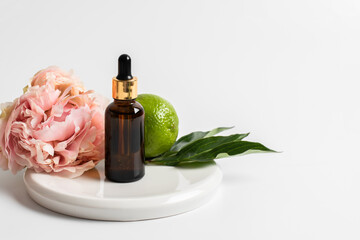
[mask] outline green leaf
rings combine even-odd
[[[216,128],[210,131],[209,130],[205,136],[206,137],[210,137],[218,134],[219,133],[224,131],[227,130],[234,128],[235,127],[218,127],[220,128]]]
[[[233,128],[234,127],[219,127],[207,132],[197,131],[184,136],[177,140],[171,148],[170,151],[173,152],[179,151],[181,149],[185,146],[199,139],[200,139],[213,136],[223,131]]]
[[[23,89],[23,94],[24,94],[28,91],[29,85],[26,85]]]
[[[257,142],[241,141],[250,134],[235,134],[228,136],[213,136],[232,127],[220,127],[222,128],[217,128],[210,131],[204,132],[199,131],[191,133],[182,137],[173,145],[171,149],[160,156],[146,161],[147,163],[160,165],[190,167],[200,167],[205,165],[203,164],[214,164],[215,159],[223,158],[238,155],[242,155],[259,152],[276,152]]]
[[[212,161],[219,158],[238,155],[242,155],[255,152],[275,152],[270,149],[259,143],[255,142],[242,141],[240,140],[248,134],[236,134],[226,137],[210,137],[205,139],[201,139],[194,142],[188,145],[176,154],[173,154],[168,156],[156,158],[151,161],[151,163],[162,165],[166,165],[173,166],[181,164],[195,163],[206,162]]]
[[[199,139],[184,147],[176,154],[177,157],[186,158],[193,157],[199,154],[213,149],[224,144],[238,140],[240,140],[248,136],[250,134],[233,134],[235,135],[225,136],[216,136]]]
[[[241,155],[257,152],[275,152],[275,151],[268,148],[261,144],[261,143],[245,141],[233,141],[235,142],[230,142],[217,147],[207,152],[202,153],[197,155],[196,157],[197,161],[205,161],[212,160],[218,158],[220,154],[227,154],[228,156]]]

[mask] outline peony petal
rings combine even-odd
[[[15,105],[14,103],[15,101],[14,102],[10,103],[12,102],[4,103],[0,104],[1,115],[0,116],[0,167],[4,170],[8,170],[8,158],[6,153],[4,149],[5,149],[5,131],[8,121],[8,119]]]
[[[51,144],[47,144],[45,143],[42,147],[42,149],[43,151],[48,153],[49,155],[54,156],[54,149],[52,145]]]
[[[6,170],[10,169],[8,167],[8,160],[3,151],[0,149],[0,168],[4,169],[2,170]]]
[[[84,108],[72,109],[69,115],[67,115],[65,121],[61,122],[56,121],[52,121],[49,125],[44,127],[44,128],[34,132],[34,137],[41,140],[45,142],[54,141],[63,141],[67,139],[81,130],[87,122],[91,121],[90,110],[85,107]]]
[[[54,171],[53,175],[55,175],[70,178],[75,178],[81,176],[84,172],[89,170],[95,167],[97,163],[98,162],[91,161],[89,161],[82,164],[75,166],[71,166],[63,167],[58,169],[54,169]]]
[[[62,161],[60,165],[66,165],[72,162],[73,161],[75,161],[78,156],[81,144],[90,126],[90,122],[88,122],[85,127],[81,130],[78,135],[74,136],[71,142],[67,145],[66,149],[65,149],[61,151],[56,151],[59,155],[63,156],[63,163]]]

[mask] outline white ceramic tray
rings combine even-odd
[[[222,179],[222,172],[216,164],[212,164],[196,168],[184,168],[160,166],[146,166],[146,174],[141,180],[131,183],[114,183],[105,179],[103,161],[94,169],[87,172],[80,177],[73,179],[64,178],[42,173],[37,173],[31,170],[27,170],[24,175],[24,181],[28,192],[31,198],[39,204],[53,211],[72,216],[89,219],[117,221],[134,221],[158,218],[170,216],[186,212],[195,209],[208,201],[216,190]]]

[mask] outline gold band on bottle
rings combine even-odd
[[[135,99],[137,96],[137,79],[136,77],[132,77],[134,78],[130,80],[119,80],[115,77],[114,76],[112,83],[112,96],[114,99],[121,100],[128,100]]]

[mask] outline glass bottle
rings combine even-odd
[[[131,75],[131,60],[128,55],[124,54],[119,57],[118,64],[118,76],[113,78],[113,89],[112,93],[114,101],[108,106],[105,112],[105,174],[108,180],[123,183],[136,181],[140,179],[144,176],[145,172],[144,162],[145,158],[144,149],[144,110],[140,103],[136,102],[137,92],[137,78]]]

